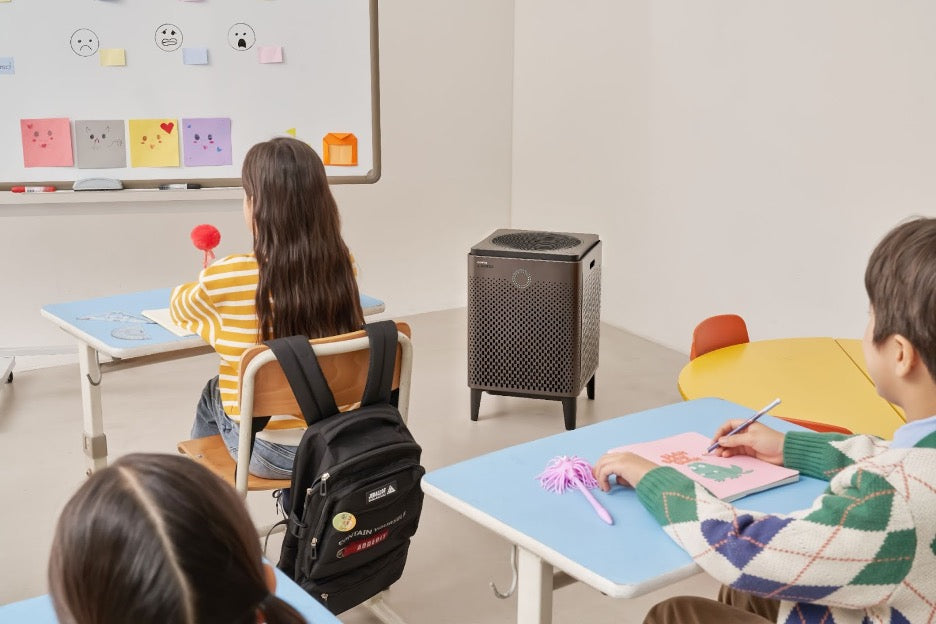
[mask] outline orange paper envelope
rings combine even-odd
[[[358,154],[357,156],[358,143],[357,137],[351,133],[328,133],[323,139],[323,161],[325,165],[348,166],[356,166],[358,163]]]

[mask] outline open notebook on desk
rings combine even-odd
[[[145,317],[155,322],[167,330],[176,335],[182,337],[194,335],[194,333],[180,327],[172,322],[169,308],[144,310],[140,313]]]
[[[630,451],[660,465],[670,466],[702,485],[720,499],[730,501],[757,492],[796,481],[800,478],[797,470],[775,465],[749,456],[737,456],[726,458],[706,454],[706,450],[712,443],[711,439],[699,432],[689,432],[660,439],[614,448],[612,452]]]

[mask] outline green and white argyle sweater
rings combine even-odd
[[[827,490],[807,509],[784,516],[744,511],[711,495],[707,490],[669,466],[656,468],[644,475],[637,488],[638,497],[674,541],[687,551],[710,576],[736,589],[782,601],[778,621],[785,624],[916,623],[936,622],[936,432],[928,434],[911,448],[889,449],[889,443],[870,436],[791,432],[784,437],[784,464],[806,475],[829,480]]]

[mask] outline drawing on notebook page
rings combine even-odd
[[[798,471],[769,463],[749,456],[737,456],[726,458],[705,454],[705,450],[711,443],[709,437],[697,432],[689,432],[660,439],[616,448],[611,452],[632,452],[658,464],[672,467],[703,486],[723,501],[731,501],[753,493],[795,481],[800,477]]]

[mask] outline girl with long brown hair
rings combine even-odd
[[[88,479],[65,506],[56,527],[49,564],[49,588],[58,619],[62,624],[164,624],[170,622],[184,624],[304,624],[306,620],[291,606],[270,592],[275,588],[274,570],[262,560],[260,545],[243,501],[231,487],[194,461],[180,456],[158,454],[131,454],[123,457]]]
[[[219,376],[208,381],[197,406],[192,438],[221,434],[232,456],[237,458],[239,412],[237,379],[239,359],[244,350],[267,339],[300,334],[313,338],[335,335],[361,329],[363,318],[351,255],[341,235],[338,207],[330,191],[323,164],[314,150],[302,141],[283,137],[254,145],[245,156],[242,171],[245,222],[253,235],[253,253],[227,256],[203,270],[197,281],[179,286],[172,293],[170,310],[175,323],[200,335],[215,348],[221,359]],[[295,447],[305,423],[295,418],[273,419],[255,443],[249,472],[264,478],[289,478],[295,456]]]

